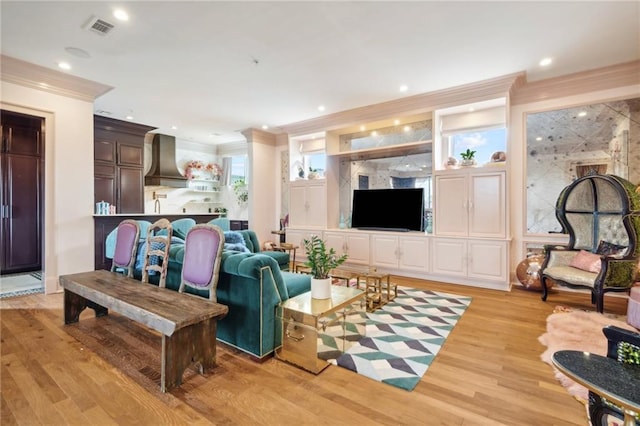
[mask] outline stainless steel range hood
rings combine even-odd
[[[182,188],[187,187],[187,178],[181,174],[177,167],[176,160],[176,144],[175,137],[161,134],[154,134],[152,142],[151,168],[145,177],[145,185],[155,185]]]

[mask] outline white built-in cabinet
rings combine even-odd
[[[471,168],[439,173],[435,178],[434,227],[436,235],[441,236],[479,237],[506,238],[506,180],[504,170],[488,171]]]
[[[506,179],[504,170],[470,168],[438,173],[435,178],[434,227],[434,237],[432,243],[431,272],[437,276],[450,277],[457,277],[470,284],[474,284],[478,281],[508,285],[508,249],[506,211]]]
[[[370,239],[368,233],[354,232],[326,231],[323,234],[323,238],[327,247],[332,248],[340,255],[344,254],[348,255],[346,263],[357,265],[369,265],[370,257]]]
[[[508,241],[502,240],[454,238],[433,238],[432,245],[432,274],[450,277],[456,277],[474,280],[491,281],[502,283],[508,279]]]
[[[309,239],[314,235],[322,237],[322,230],[306,229],[287,229],[286,234],[286,242],[294,245],[298,247],[296,250],[296,261],[301,262],[306,261],[307,258],[305,253],[304,246],[304,240]]]
[[[289,227],[296,227],[325,228],[327,219],[326,204],[326,181],[323,179],[307,180],[294,181],[290,183],[289,208]]]
[[[425,236],[400,236],[392,234],[385,234],[381,233],[371,235],[372,266],[399,271],[407,271],[419,273],[429,273],[429,239]]]

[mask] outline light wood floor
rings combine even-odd
[[[331,366],[316,376],[274,359],[259,364],[228,348],[219,347],[217,370],[207,377],[194,376],[165,398],[159,398],[146,391],[136,382],[83,346],[64,330],[62,312],[62,295],[34,295],[1,300],[1,425],[123,424],[246,424],[455,425],[585,425],[586,419],[584,407],[567,393],[554,378],[551,368],[539,359],[544,348],[536,339],[545,331],[545,320],[556,305],[592,310],[589,295],[553,291],[547,303],[540,301],[540,294],[517,287],[510,293],[408,279],[395,279],[399,284],[470,296],[473,300],[418,386],[411,392],[376,382],[339,367]],[[624,315],[626,299],[606,296],[605,311]],[[86,310],[81,318],[89,323],[94,311]]]

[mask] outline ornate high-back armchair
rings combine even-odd
[[[545,246],[545,259],[540,272],[543,291],[542,300],[548,298],[549,278],[558,284],[570,287],[591,289],[592,301],[598,312],[603,312],[604,293],[612,291],[627,291],[633,284],[638,274],[638,262],[640,256],[640,195],[636,191],[636,186],[623,178],[613,175],[592,174],[578,179],[562,190],[556,204],[556,216],[562,225],[563,231],[569,234],[569,243],[565,246]]]

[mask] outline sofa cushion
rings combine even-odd
[[[191,228],[197,224],[193,218],[181,218],[183,219],[178,219],[171,222],[172,232],[172,236],[174,236],[182,239],[182,240],[186,239],[186,235]],[[163,230],[158,231],[157,235],[166,235],[167,231],[163,229]],[[146,233],[143,235],[146,236]]]
[[[311,277],[307,274],[303,274],[288,272],[282,272],[283,279],[284,279],[288,294],[289,298],[297,296],[310,290],[310,283]]]
[[[220,218],[213,219],[208,222],[210,224],[217,226],[223,230],[224,231],[230,231],[230,220],[227,218],[220,217]]]

